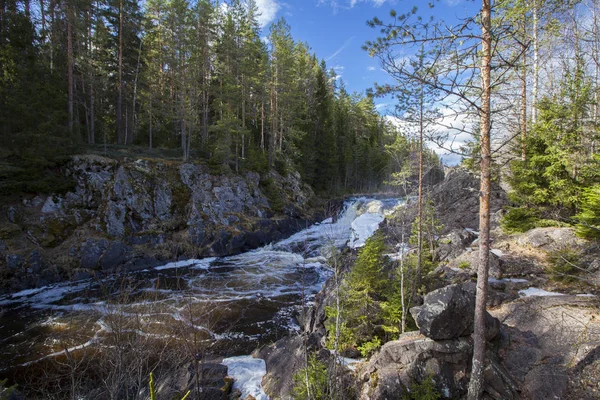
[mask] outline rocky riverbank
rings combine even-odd
[[[145,159],[119,161],[98,156],[75,156],[64,171],[75,183],[74,189],[63,195],[36,196],[0,206],[0,294],[69,279],[77,280],[119,272],[145,269],[171,260],[237,254],[285,237],[305,227],[323,215],[324,204],[317,199],[311,188],[301,182],[299,174],[293,173],[283,176],[274,171],[262,175],[252,172],[241,175],[211,175],[205,165]]]
[[[507,199],[506,193],[497,185],[492,196],[493,223],[488,306],[488,344],[485,395],[487,399],[595,399],[600,397],[600,352],[600,313],[598,272],[600,256],[599,244],[579,239],[571,228],[538,228],[522,234],[508,235],[501,230],[498,223]],[[306,366],[306,354],[315,354],[328,369],[330,379],[333,365],[340,397],[379,400],[397,398],[418,387],[429,387],[445,398],[463,398],[466,394],[471,366],[473,319],[478,242],[476,229],[478,218],[477,207],[478,181],[471,172],[458,168],[448,172],[444,181],[432,189],[431,194],[439,218],[443,224],[434,255],[440,265],[424,279],[427,289],[421,305],[410,310],[419,331],[406,333],[385,344],[368,359],[352,361],[339,356],[358,356],[354,354],[333,355],[326,347],[326,306],[335,306],[335,283],[332,278],[317,296],[314,306],[304,319],[303,334],[283,339],[257,352],[256,356],[266,359],[267,373],[263,380],[264,390],[274,398],[289,399],[294,384],[293,375]],[[393,221],[387,220],[380,227],[391,250],[397,247],[400,227]],[[561,276],[555,269],[561,258],[576,264],[575,278]],[[342,261],[341,274],[347,273],[357,254],[348,251]],[[409,209],[405,214],[415,213]]]

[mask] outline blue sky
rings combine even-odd
[[[333,68],[344,81],[349,92],[362,92],[372,86],[374,82],[383,83],[388,81],[387,74],[381,70],[377,61],[360,48],[368,40],[377,38],[378,29],[369,28],[365,22],[375,16],[385,21],[389,19],[389,13],[392,8],[400,13],[408,11],[414,6],[419,7],[419,11],[429,12],[428,1],[402,0],[256,0],[262,14],[261,23],[265,25],[263,33],[268,35],[268,24],[282,16],[286,18],[292,29],[294,40],[306,42],[320,59],[325,59],[328,68]],[[480,3],[466,0],[441,0],[436,2],[433,12],[447,20],[463,15],[477,7]],[[383,112],[390,101],[385,99],[378,99],[379,109]]]
[[[348,91],[364,93],[366,89],[374,86],[374,82],[381,83],[392,83],[389,77],[381,68],[377,59],[371,57],[361,48],[366,41],[376,39],[380,31],[366,26],[366,21],[376,16],[384,21],[388,21],[390,9],[395,9],[399,14],[407,12],[414,7],[418,7],[418,15],[428,16],[432,14],[450,23],[462,17],[471,16],[479,11],[481,3],[477,0],[432,0],[436,5],[431,10],[428,6],[429,1],[409,0],[256,0],[262,15],[259,22],[264,26],[262,35],[267,36],[270,23],[284,16],[291,27],[293,36],[296,41],[306,42],[318,58],[326,61],[328,68],[333,68],[345,84]],[[394,104],[390,98],[378,98],[374,100],[378,110],[384,116],[393,110]],[[433,146],[433,148],[446,164],[453,165],[460,162],[461,157]],[[463,143],[470,139],[467,134],[464,138],[459,137],[455,143]]]

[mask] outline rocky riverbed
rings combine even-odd
[[[74,156],[63,173],[73,178],[74,188],[64,195],[48,195],[17,199],[0,206],[0,293],[7,293],[66,280],[75,280],[106,276],[116,272],[130,272],[160,265],[172,260],[237,254],[286,237],[325,217],[325,205],[316,198],[311,188],[302,183],[296,172],[283,176],[274,171],[261,175],[251,172],[241,175],[211,175],[208,167],[198,164],[143,159],[118,161],[98,156]]]

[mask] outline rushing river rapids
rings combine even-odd
[[[361,247],[385,216],[402,204],[403,200],[358,198],[347,201],[343,212],[336,221],[329,219],[309,227],[285,240],[237,256],[180,261],[132,274],[96,281],[81,281],[22,291],[0,298],[0,369],[3,375],[16,368],[28,367],[48,359],[86,348],[103,347],[117,333],[161,340],[193,334],[195,341],[211,347],[213,353],[224,355],[246,354],[258,345],[269,342],[298,329],[294,316],[303,302],[309,302],[331,274],[325,258],[332,246]]]

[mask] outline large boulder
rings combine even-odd
[[[411,308],[410,311],[421,333],[429,338],[436,340],[447,340],[472,335],[474,326],[474,318],[476,286],[472,281],[460,284],[453,284],[429,293],[425,296],[423,305]],[[499,328],[499,322],[487,314],[488,340],[492,339],[497,335]]]
[[[479,263],[479,250],[469,250],[449,262],[448,266],[452,268],[459,268],[468,270],[476,274]],[[490,251],[489,256],[489,276],[496,279],[502,279],[503,275],[503,263],[497,252],[493,251]]]
[[[427,379],[431,379],[437,392],[444,398],[459,398],[467,393],[473,347],[472,338],[465,337],[449,340],[436,341],[414,332],[402,334],[398,340],[386,343],[378,354],[365,365],[359,368],[358,375],[361,400],[388,400],[401,398]],[[498,399],[517,399],[514,383],[492,354],[488,353],[485,371],[487,398]]]
[[[447,169],[444,181],[437,185],[432,189],[431,196],[437,210],[436,214],[443,226],[443,233],[447,233],[455,229],[461,229],[468,228],[473,230],[477,230],[479,225],[479,198],[480,180],[478,175],[462,167],[454,167]],[[506,193],[497,183],[493,183],[492,188],[490,206],[491,213],[495,213],[508,203],[508,199]],[[493,219],[491,225],[495,225]]]
[[[468,246],[470,246],[477,237],[473,230],[461,229],[454,229],[450,232],[442,237],[438,240],[439,245],[435,250],[435,256],[437,260],[441,261],[453,259],[462,254]]]
[[[536,228],[528,231],[518,236],[515,240],[517,244],[523,247],[534,249],[540,249],[550,251],[566,247],[576,248],[586,242],[582,239],[577,237],[573,228],[568,228],[548,227],[546,228]]]
[[[499,343],[499,352],[504,366],[520,384],[525,398],[536,399],[590,399],[598,397],[597,377],[600,363],[600,322],[598,315],[598,298],[594,296],[580,296],[559,295],[555,296],[537,296],[525,297],[502,305],[491,312],[502,321],[507,332]]]

